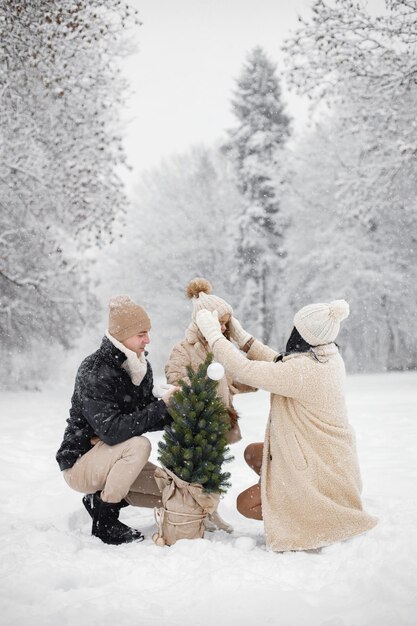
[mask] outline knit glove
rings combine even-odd
[[[206,339],[211,349],[218,338],[222,338],[223,336],[218,318],[218,311],[213,311],[212,313],[205,309],[203,309],[197,312],[196,318],[196,322],[198,327],[200,331]]]
[[[155,384],[152,390],[152,395],[157,398],[160,399],[166,394],[173,388],[175,388],[175,386],[170,384]]]
[[[228,325],[230,336],[230,338],[234,340],[241,350],[252,337],[248,332],[243,329],[239,321],[234,317],[232,317]]]

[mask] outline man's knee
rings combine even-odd
[[[148,438],[144,436],[135,436],[128,440],[129,448],[142,457],[148,459],[151,453],[151,444]]]

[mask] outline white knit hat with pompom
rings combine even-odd
[[[344,300],[336,300],[329,303],[318,303],[305,306],[296,313],[294,317],[294,325],[304,340],[312,346],[316,346],[330,343],[335,341],[340,329],[340,322],[349,316],[349,304]]]
[[[233,316],[233,309],[226,301],[212,293],[212,286],[205,278],[195,278],[188,283],[186,291],[187,296],[191,299],[193,308],[192,313],[192,318],[195,322],[196,315],[199,310],[206,309],[212,312],[216,310],[220,318],[226,315]]]

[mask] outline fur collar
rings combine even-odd
[[[139,386],[146,374],[147,370],[147,362],[143,352],[139,358],[135,353],[127,348],[110,334],[107,329],[105,334],[109,341],[125,355],[126,359],[121,366],[129,375],[134,385]]]
[[[335,343],[328,343],[330,344],[325,344],[314,347],[313,350],[317,356],[329,356],[338,353],[338,348]]]

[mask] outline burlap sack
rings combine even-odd
[[[195,539],[204,537],[204,520],[207,514],[212,512],[216,509],[219,499],[219,494],[213,494],[205,493],[201,485],[186,483],[166,468],[156,468],[155,473],[155,479],[162,493],[162,507],[155,510],[155,518],[159,529],[153,536],[154,542],[158,545],[172,545],[180,539]]]

